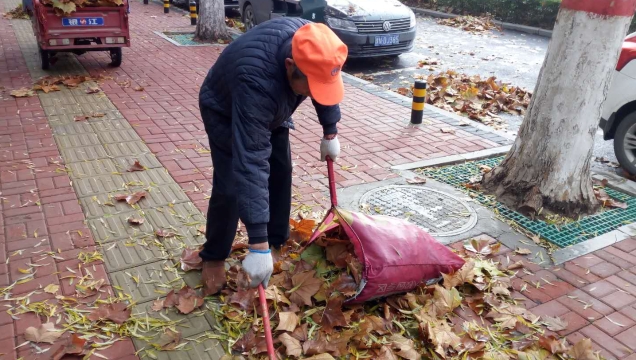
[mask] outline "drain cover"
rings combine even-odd
[[[469,230],[477,223],[477,217],[475,211],[464,201],[445,193],[430,189],[416,186],[408,186],[392,185],[371,190],[362,196],[360,203],[363,207],[370,206],[370,212],[400,218],[408,218],[410,222],[419,226],[434,236],[451,236],[460,234]]]

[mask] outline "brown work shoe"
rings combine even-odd
[[[226,278],[225,265],[225,261],[203,261],[202,271],[203,297],[217,294],[225,287],[227,282]]]

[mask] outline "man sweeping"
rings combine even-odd
[[[240,37],[225,49],[209,72],[200,90],[199,102],[202,117],[209,139],[214,170],[212,191],[207,218],[206,242],[200,256],[203,261],[202,276],[205,296],[217,293],[225,286],[225,259],[229,256],[239,220],[245,225],[249,240],[249,252],[243,262],[243,268],[250,277],[252,288],[262,284],[266,287],[273,270],[272,248],[279,248],[290,236],[289,221],[291,206],[292,166],[288,131],[293,127],[291,115],[307,97],[311,98],[323,130],[319,156],[324,162],[327,156],[335,160],[340,152],[336,123],[341,119],[339,105],[344,95],[344,87],[341,75],[341,69],[347,57],[348,49],[327,26],[296,18],[280,18],[260,24]]]

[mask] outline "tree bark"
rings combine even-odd
[[[197,25],[195,33],[195,39],[202,41],[216,41],[221,40],[225,41],[232,39],[225,23],[225,9],[223,0],[199,0],[199,11]]]
[[[526,214],[534,214],[543,208],[570,217],[594,212],[598,206],[593,190],[590,168],[595,136],[602,109],[624,38],[636,6],[636,0],[563,0],[551,40],[530,105],[513,146],[503,162],[484,177],[483,185],[486,190],[494,193],[501,202]]]

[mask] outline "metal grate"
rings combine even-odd
[[[576,244],[614,230],[622,226],[636,221],[636,198],[609,188],[604,189],[610,197],[628,204],[627,209],[606,209],[597,213],[563,225],[550,224],[541,220],[532,220],[496,201],[493,196],[486,195],[477,191],[467,189],[462,185],[469,182],[470,178],[479,174],[478,165],[497,166],[505,157],[498,157],[490,159],[436,168],[425,168],[417,171],[428,177],[451,185],[468,193],[479,202],[494,209],[500,215],[515,222],[522,227],[558,246],[564,247]]]
[[[392,32],[405,31],[410,29],[410,18],[405,18],[403,19],[399,19],[384,21],[385,20],[377,21],[354,21],[359,33],[377,33]],[[385,21],[389,23],[391,27],[387,32],[384,28]]]
[[[374,189],[364,194],[360,200],[361,207],[367,208],[370,213],[390,216],[405,219],[419,226],[434,236],[451,236],[463,233],[471,229],[477,223],[477,216],[474,210],[465,202],[448,194],[431,189],[418,186],[393,185]]]

